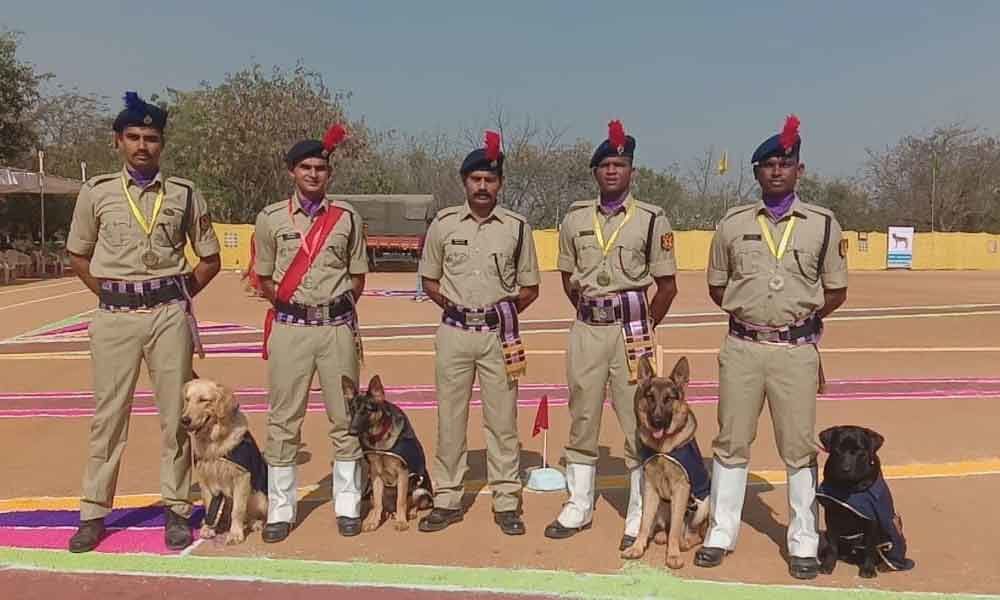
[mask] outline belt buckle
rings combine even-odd
[[[598,322],[606,323],[614,320],[613,315],[613,308],[602,306],[592,306],[592,318]]]
[[[486,312],[466,312],[465,315],[465,324],[469,326],[482,326],[486,325]]]
[[[325,317],[325,306],[313,306],[311,305],[306,307],[306,321],[323,321]]]
[[[762,342],[776,343],[780,341],[780,332],[776,330],[772,330],[770,331],[756,331],[756,337],[757,341]]]

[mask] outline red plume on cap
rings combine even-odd
[[[611,145],[616,149],[619,154],[623,152],[627,143],[625,130],[620,120],[612,120],[608,126],[608,139]]]
[[[800,120],[796,115],[792,114],[786,118],[784,126],[779,138],[779,142],[783,150],[788,151],[800,140],[799,132]]]
[[[484,146],[486,158],[492,162],[499,160],[502,151],[501,146],[501,138],[498,132],[491,130],[486,130],[484,133]]]
[[[322,142],[325,152],[329,155],[347,136],[347,132],[342,124],[337,123],[329,127],[325,134]]]

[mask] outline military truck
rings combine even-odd
[[[433,195],[413,194],[379,195],[349,194],[330,194],[329,199],[349,202],[363,217],[367,243],[367,250],[370,269],[375,270],[381,262],[402,261],[414,262],[419,259],[424,235],[430,222],[433,218],[435,204]]]

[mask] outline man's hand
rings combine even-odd
[[[72,253],[69,253],[69,260],[71,268],[78,277],[94,294],[99,296],[100,292],[100,284],[98,280],[91,275],[90,270],[91,257]]]
[[[660,323],[666,315],[670,307],[678,292],[675,276],[670,276],[658,277],[654,278],[657,288],[650,304],[650,315],[653,321],[654,327]]]

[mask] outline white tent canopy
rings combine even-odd
[[[72,179],[49,175],[44,175],[34,172],[0,166],[0,195],[28,194],[33,195],[76,195],[81,187],[82,183]]]

